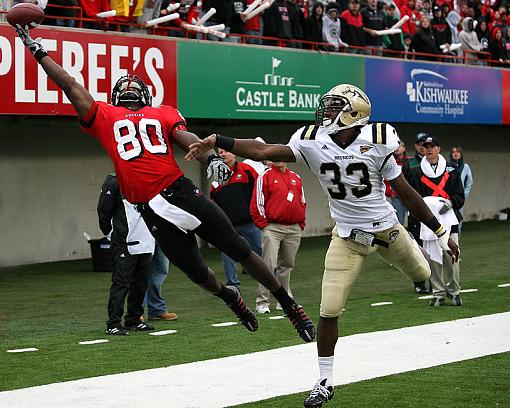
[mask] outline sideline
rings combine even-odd
[[[0,392],[0,406],[22,408],[133,408],[161,406],[179,408],[192,407],[209,408],[224,407],[310,390],[319,376],[316,361],[316,344],[312,343],[254,353],[167,367],[58,383],[10,391]],[[340,338],[337,344],[336,357],[335,385],[344,384],[510,351],[510,312],[496,314],[385,331],[360,334]]]

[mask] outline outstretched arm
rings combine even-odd
[[[445,236],[444,229],[428,207],[421,196],[409,185],[403,175],[402,173],[395,179],[390,181],[391,186],[397,193],[399,198],[406,208],[420,221],[434,232],[438,237],[443,249],[448,249],[454,261],[458,260],[459,254],[459,249],[456,243],[450,238]]]
[[[62,89],[67,97],[71,102],[77,113],[80,117],[85,116],[90,110],[94,102],[92,95],[59,65],[51,58],[48,55],[38,40],[34,40],[29,36],[28,27],[22,27],[18,24],[15,30],[25,46],[29,49],[48,76],[60,89]]]
[[[212,149],[214,146],[231,152],[238,156],[258,161],[268,160],[276,162],[296,162],[296,159],[291,148],[284,145],[266,144],[253,139],[236,139],[230,138],[216,134],[213,134],[202,140],[197,143],[193,143],[190,147],[189,151],[185,158],[189,160],[196,158],[205,151]]]
[[[189,154],[190,149],[192,145],[200,142],[199,138],[196,134],[186,131],[181,130],[177,130],[174,134],[174,140],[177,145],[185,152]],[[204,150],[199,153],[194,157],[201,162],[207,164],[208,158],[215,153],[213,149],[211,148]]]

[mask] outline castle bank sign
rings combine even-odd
[[[309,80],[299,80],[292,73],[291,67],[286,65],[284,60],[272,57],[267,64],[267,70],[248,79],[248,80],[235,80],[235,111],[241,113],[284,114],[281,116],[297,114],[313,115],[322,95],[321,86]],[[312,77],[307,74],[307,78]]]
[[[414,105],[415,113],[422,115],[433,115],[439,117],[450,116],[455,118],[466,114],[465,108],[469,103],[469,90],[449,86],[449,81],[448,77],[432,70],[416,68],[410,71],[411,81],[406,83],[406,92],[410,103]]]

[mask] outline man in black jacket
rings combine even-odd
[[[453,209],[458,222],[462,221],[462,216],[459,210],[464,204],[464,191],[458,170],[455,164],[447,161],[440,153],[440,145],[437,139],[429,136],[422,142],[425,149],[425,155],[419,166],[413,168],[409,184],[423,197],[440,197],[443,204],[439,211],[440,216]],[[441,306],[445,301],[446,296],[452,299],[452,305],[461,307],[462,303],[460,295],[460,276],[459,263],[453,261],[451,257],[444,251],[437,261],[431,254],[429,261],[431,272],[430,282],[432,287],[433,297],[429,306]],[[453,224],[450,231],[450,238],[458,244],[458,224]],[[443,266],[448,276],[447,283],[443,278]]]
[[[100,229],[106,235],[111,235],[111,243],[113,251],[113,263],[112,282],[108,305],[108,317],[106,333],[112,335],[128,335],[130,330],[145,331],[155,330],[154,328],[140,320],[144,313],[143,302],[147,287],[155,241],[135,207],[121,196],[115,173],[107,176],[102,186],[97,208]],[[126,299],[127,297],[127,310],[122,325],[122,320]]]

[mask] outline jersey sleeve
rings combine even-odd
[[[306,128],[308,127],[305,126],[300,128],[291,136],[291,137],[288,143],[287,142],[287,146],[291,148],[296,159],[296,162],[302,164],[306,164],[306,162],[303,155],[300,150],[301,138],[301,136]]]
[[[401,166],[398,165],[392,153],[390,153],[387,157],[387,159],[383,161],[383,163],[381,169],[381,173],[385,179],[389,181],[393,180],[399,176],[402,173]]]
[[[182,114],[178,110],[174,108],[169,106],[162,105],[158,108],[162,110],[166,119],[168,135],[170,140],[172,140],[176,131],[180,130],[187,131],[187,126],[186,121]]]
[[[109,104],[102,102],[95,101],[92,105],[88,113],[84,116],[79,118],[79,124],[81,129],[86,133],[98,138],[101,136],[102,126],[105,122],[108,117]]]

